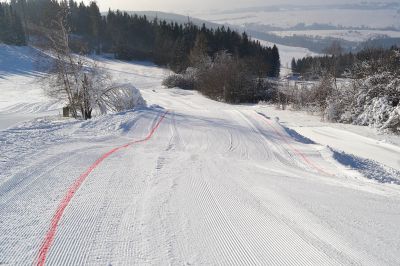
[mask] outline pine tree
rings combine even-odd
[[[184,42],[185,41],[181,38],[182,39],[178,39],[175,43],[173,51],[173,56],[171,66],[172,70],[178,73],[183,72],[187,67],[187,59],[185,51]]]
[[[291,65],[291,69],[293,73],[297,72],[297,68],[296,59],[294,58],[292,58]]]
[[[273,77],[279,77],[280,71],[280,66],[281,66],[280,62],[280,58],[278,49],[276,45],[274,45],[271,52],[271,69],[270,76]]]
[[[204,61],[204,58],[208,56],[208,44],[207,39],[204,33],[200,32],[197,36],[193,47],[190,52],[189,59],[189,61],[192,66],[196,66],[200,64]]]
[[[100,34],[102,21],[100,12],[96,2],[91,2],[88,10],[90,21],[90,27],[89,34],[91,38],[92,46],[95,47],[96,52],[98,53],[102,52],[100,50]]]
[[[12,18],[12,26],[11,30],[12,32],[12,43],[16,45],[25,45],[26,43],[24,29],[21,18],[14,12],[13,11]]]

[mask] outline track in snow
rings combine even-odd
[[[152,137],[154,133],[158,128],[164,119],[168,112],[165,112],[161,117],[146,137],[140,140],[135,140],[123,145],[112,149],[104,154],[98,159],[83,173],[79,177],[68,190],[65,196],[60,203],[51,221],[51,224],[49,230],[46,235],[42,245],[39,252],[38,262],[37,265],[44,265],[49,249],[50,249],[56,233],[58,225],[63,215],[65,208],[68,206],[74,195],[79,189],[82,184],[86,179],[102,162],[115,153],[121,150],[129,147],[135,144],[142,143],[148,141]]]

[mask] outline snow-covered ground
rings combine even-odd
[[[254,38],[257,40],[263,45],[266,46],[271,47],[275,44],[278,48],[280,56],[281,68],[280,76],[285,76],[291,73],[291,62],[293,58],[298,59],[309,56],[316,56],[320,55],[314,52],[313,52],[306,48],[289,46],[278,44],[263,40]]]
[[[17,47],[0,44],[0,130],[12,126],[19,122],[29,120],[36,117],[41,117],[47,115],[53,115],[59,113],[61,105],[55,101],[47,97],[44,88],[45,84],[41,80],[43,73],[38,70],[46,61],[38,58],[38,51],[30,47]]]
[[[315,23],[322,24],[327,24],[335,26],[354,27],[384,28],[391,27],[400,28],[400,14],[397,9],[393,8],[381,9],[355,9],[333,8],[328,7],[312,8],[302,7],[287,9],[282,9],[278,10],[274,9],[263,8],[246,11],[242,10],[227,12],[218,12],[194,13],[193,16],[215,23],[225,23],[233,25],[244,26],[248,24],[266,25],[285,28],[289,28],[295,26],[300,23],[307,25],[311,25]]]
[[[78,121],[54,116],[26,122],[0,132],[0,264],[29,264],[46,261],[49,265],[111,265],[164,264],[181,265],[251,264],[264,265],[399,265],[400,184],[399,169],[400,140],[390,135],[379,135],[370,128],[322,123],[317,118],[300,112],[278,111],[271,105],[230,105],[209,100],[196,92],[162,88],[161,81],[169,72],[149,63],[131,63],[101,58],[102,64],[116,79],[139,88],[149,107],[97,117],[89,121]]]
[[[308,30],[304,31],[300,30],[298,31],[271,31],[270,33],[280,36],[292,36],[296,35],[301,36],[316,37],[320,37],[324,38],[329,37],[334,38],[356,42],[361,42],[373,39],[388,37],[395,38],[400,38],[400,31],[371,30]]]
[[[283,111],[271,105],[260,106],[264,113],[268,113],[270,116],[279,118],[280,124],[295,131],[305,137],[311,139],[315,142],[351,154],[358,156],[362,158],[367,158],[391,167],[400,171],[400,136],[381,133],[373,128],[347,124],[322,122],[320,117],[311,115],[303,111]]]

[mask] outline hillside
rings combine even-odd
[[[8,127],[18,122],[27,120],[41,116],[58,114],[62,104],[50,99],[45,92],[46,84],[41,82],[41,78],[44,74],[41,70],[47,63],[45,57],[41,56],[39,62],[39,52],[35,49],[25,46],[21,47],[11,46],[0,44],[0,130]]]
[[[232,105],[211,100],[194,91],[164,88],[160,82],[171,72],[147,62],[126,62],[98,56],[97,61],[118,81],[138,87],[149,105],[124,112],[98,116],[88,121],[61,118],[57,115],[37,118],[0,131],[0,262],[4,264],[71,265],[115,264],[130,265],[152,264],[193,265],[237,264],[278,265],[298,264],[311,265],[397,265],[400,234],[398,228],[400,207],[400,148],[398,139],[380,135],[365,127],[322,123],[319,119],[300,112],[280,111],[269,105]],[[11,85],[23,79],[27,82],[18,89],[12,106],[29,103],[33,97],[23,96],[38,90],[27,71],[3,75],[0,91],[2,97],[15,90]],[[2,51],[11,51],[29,62],[27,48],[3,47]],[[37,101],[46,106],[48,100],[44,97]]]

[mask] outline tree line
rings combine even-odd
[[[207,45],[206,53],[212,57],[222,50],[240,59],[263,63],[252,67],[256,71],[261,72],[270,77],[278,77],[280,68],[279,52],[276,47],[264,47],[257,41],[253,40],[245,33],[241,33],[223,26],[216,29],[209,29],[204,25],[200,27],[189,22],[184,25],[157,19],[150,20],[145,16],[131,15],[125,12],[109,10],[107,14],[103,16],[100,12],[96,2],[91,2],[87,5],[82,2],[78,3],[72,0],[67,1],[47,0],[12,0],[9,4],[2,2],[0,12],[0,22],[9,21],[6,27],[1,27],[5,33],[0,35],[0,41],[11,44],[21,45],[25,44],[25,39],[35,41],[37,27],[44,27],[51,28],[59,13],[64,7],[68,9],[67,28],[70,34],[70,45],[75,52],[82,53],[96,52],[101,53],[114,53],[117,59],[129,60],[133,59],[140,60],[151,60],[157,64],[167,66],[176,72],[181,72],[190,66],[190,54],[199,35],[205,37]]]
[[[395,46],[393,46],[389,49],[381,48],[366,48],[356,53],[343,53],[342,49],[337,44],[332,46],[325,51],[326,54],[322,56],[309,56],[297,59],[292,58],[291,67],[292,72],[300,75],[307,80],[317,80],[327,72],[331,73],[335,77],[341,78],[348,77],[354,65],[355,65],[359,62],[375,60],[389,56],[393,50],[399,49]]]

